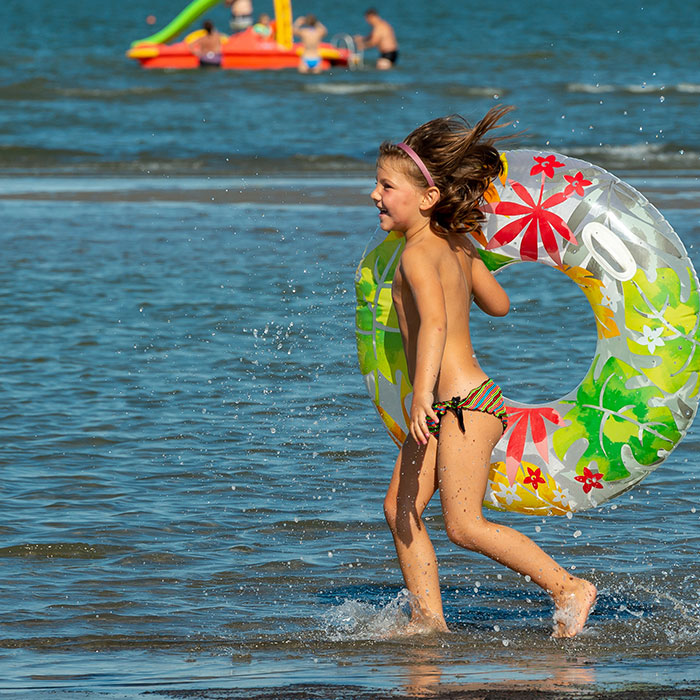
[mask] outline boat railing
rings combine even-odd
[[[364,67],[364,58],[363,51],[358,48],[352,36],[346,33],[334,35],[330,42],[336,49],[344,49],[348,51],[349,55],[348,67],[352,70],[360,69]]]

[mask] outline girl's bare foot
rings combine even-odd
[[[410,607],[410,619],[408,623],[399,630],[397,630],[393,636],[398,636],[405,637],[417,635],[427,635],[445,633],[451,632],[448,628],[442,611],[436,612],[423,608],[417,598],[412,597]]]
[[[417,619],[414,617],[405,625],[398,628],[394,628],[385,635],[385,639],[397,639],[421,635],[445,634],[450,632],[444,620],[424,617]]]
[[[554,624],[552,638],[568,638],[573,637],[583,630],[589,614],[596,599],[597,589],[592,583],[583,579],[574,579],[573,585],[568,587],[555,601]]]
[[[444,621],[436,618],[429,619],[427,618],[417,619],[412,619],[401,631],[401,636],[425,635],[451,633]]]
[[[422,609],[418,603],[416,601],[411,607],[411,620],[402,632],[408,636],[417,634],[450,633],[442,613],[436,614]]]

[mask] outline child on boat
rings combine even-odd
[[[393,281],[392,298],[396,310],[413,391],[408,436],[399,453],[384,505],[406,586],[416,602],[412,624],[416,630],[447,630],[440,594],[436,555],[421,517],[434,492],[439,491],[446,531],[453,543],[488,556],[535,582],[550,594],[555,606],[553,637],[573,637],[583,629],[596,596],[594,584],[571,575],[527,537],[514,529],[488,521],[481,512],[493,449],[508,425],[500,388],[483,372],[476,358],[470,336],[470,306],[472,298],[487,315],[503,316],[509,312],[509,297],[482,261],[467,234],[478,229],[484,217],[479,207],[489,183],[501,173],[502,165],[491,131],[511,108],[493,108],[472,129],[461,117],[436,118],[413,131],[401,144],[382,143],[377,164],[377,183],[371,197],[379,211],[380,228],[404,233],[406,241]]]

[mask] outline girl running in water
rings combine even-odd
[[[416,603],[413,622],[416,630],[447,630],[440,594],[436,556],[421,516],[434,493],[439,492],[447,535],[455,544],[488,556],[535,582],[550,594],[555,605],[553,637],[573,637],[583,629],[596,596],[594,584],[571,575],[526,536],[513,529],[487,520],[481,510],[487,484],[492,450],[508,426],[500,388],[481,370],[472,346],[469,323],[471,300],[491,316],[503,316],[509,312],[509,297],[484,264],[467,234],[478,229],[484,217],[478,206],[491,181],[501,174],[502,164],[490,132],[511,108],[498,106],[472,128],[460,117],[437,118],[417,128],[401,144],[382,143],[377,164],[377,185],[370,195],[379,211],[380,228],[402,232],[406,241],[394,278],[392,293],[413,389],[408,436],[399,453],[384,505],[405,582]]]

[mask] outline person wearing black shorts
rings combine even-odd
[[[373,8],[369,8],[365,13],[365,19],[372,28],[370,34],[366,37],[358,36],[354,37],[356,44],[359,49],[371,48],[376,47],[380,53],[376,63],[376,67],[381,70],[391,69],[397,61],[398,55],[398,45],[393,27],[387,21],[380,17],[377,11]]]

